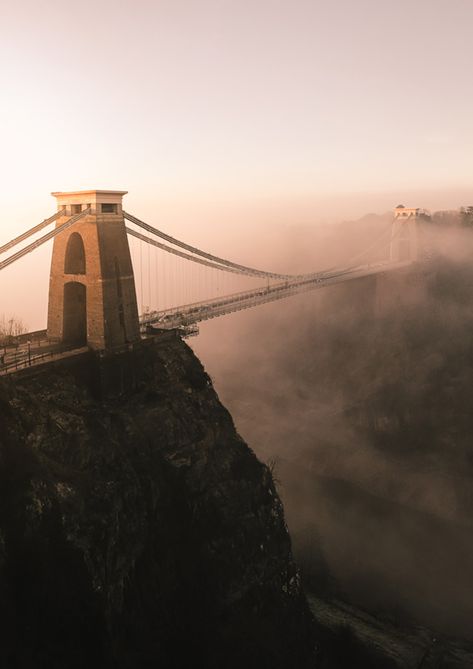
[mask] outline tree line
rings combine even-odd
[[[0,315],[0,345],[4,346],[10,343],[13,343],[16,337],[27,332],[27,328],[21,318],[14,316],[8,316],[4,315]]]

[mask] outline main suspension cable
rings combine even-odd
[[[73,225],[79,220],[91,212],[91,208],[90,207],[77,214],[61,225],[27,246],[4,260],[0,262],[0,271],[12,264],[27,254],[33,251],[40,246]]]
[[[190,256],[185,254],[181,255],[178,251],[165,245],[158,246],[168,252],[178,255],[194,262],[206,263],[195,256],[197,255],[212,262],[207,266],[239,274],[243,274],[249,276],[269,278],[281,280],[293,280],[314,277],[333,271],[337,267],[330,267],[319,271],[300,274],[282,274],[260,270],[242,265],[233,262],[208,253],[179,240],[151,226],[132,215],[127,212],[123,211],[123,216],[131,222],[154,235],[159,237],[178,247],[183,248],[196,255]],[[361,257],[373,250],[379,242],[386,234],[393,225],[389,224],[368,248],[350,258],[348,262],[353,262],[353,260]],[[127,232],[136,236],[140,234],[127,228]],[[159,245],[149,238],[145,238],[150,243]]]
[[[177,239],[145,223],[139,219],[123,210],[123,214],[126,219],[150,233],[157,236],[174,245],[189,251],[189,252],[213,262],[215,268],[215,263],[231,268],[241,274],[246,274],[252,276],[266,277],[278,279],[285,279],[292,278],[293,275],[269,272],[238,264],[223,258],[214,255],[201,250]]]
[[[2,254],[11,248],[15,246],[46,227],[55,221],[59,217],[65,212],[59,210],[54,214],[37,225],[18,236],[0,247],[0,254]]]
[[[216,264],[203,259],[195,257],[161,243],[128,227],[125,227],[127,234],[167,252],[187,260],[223,271],[238,274],[242,274],[238,270]]]

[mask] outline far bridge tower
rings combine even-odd
[[[394,211],[394,218],[392,226],[392,230],[390,254],[390,259],[395,262],[410,261],[416,261],[418,257],[418,225],[419,221],[430,218],[430,214],[426,210],[418,208],[407,208],[401,204],[396,207]]]
[[[95,349],[109,349],[140,339],[138,312],[133,271],[122,209],[122,198],[127,191],[89,190],[85,191],[51,193],[57,200],[58,210],[62,212],[56,223],[57,228],[70,217],[87,210],[87,214],[55,238],[51,265],[48,318],[48,338],[66,345],[87,345]]]

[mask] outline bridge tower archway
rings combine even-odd
[[[122,197],[126,191],[101,191],[95,190],[52,194],[57,198],[58,208],[62,215],[57,219],[56,226],[60,226],[72,216],[83,211],[88,212],[73,225],[55,237],[51,265],[48,316],[48,336],[51,340],[67,344],[83,343],[94,349],[110,349],[140,339],[139,320],[134,278],[128,241],[122,210]]]
[[[85,284],[76,281],[72,281],[64,284],[63,321],[63,344],[70,345],[85,346],[87,343],[87,290]]]
[[[69,237],[66,248],[65,257],[64,274],[70,274],[81,275],[86,274],[86,260],[84,243],[81,235],[77,232],[72,232]]]

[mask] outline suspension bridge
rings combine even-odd
[[[417,260],[417,220],[422,213],[419,209],[396,208],[392,223],[362,251],[342,266],[315,269],[309,273],[291,274],[238,263],[182,241],[123,209],[122,200],[127,191],[92,190],[52,194],[57,199],[57,211],[51,216],[0,246],[0,272],[17,263],[49,241],[53,242],[51,265],[47,330],[34,334],[41,343],[32,354],[31,343],[33,335],[20,338],[23,342],[21,363],[16,352],[16,364],[31,364],[42,356],[64,355],[83,346],[98,350],[111,350],[169,330],[179,330],[183,337],[196,333],[199,322],[340,283],[404,268]],[[15,367],[3,358],[3,371]],[[139,267],[139,276],[135,275],[134,264]],[[142,307],[138,308],[137,287]]]

